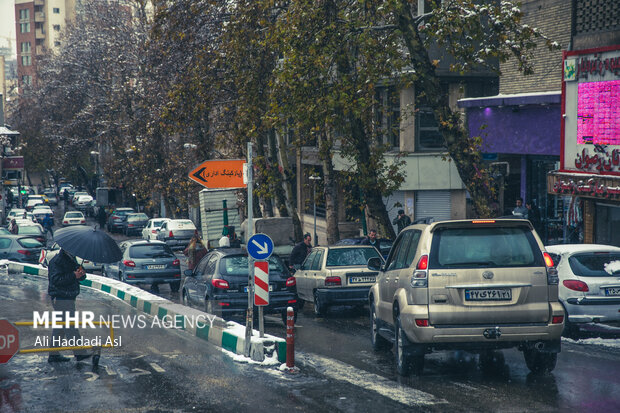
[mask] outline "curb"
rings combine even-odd
[[[205,312],[179,304],[177,304],[138,288],[116,280],[92,274],[87,274],[87,279],[82,281],[81,285],[106,293],[125,302],[138,310],[164,321],[173,321],[175,325],[195,336],[225,350],[241,355],[245,354],[245,327],[235,322],[227,322],[221,318],[209,314],[210,319]],[[262,362],[273,353],[274,347],[277,354],[277,358],[280,363],[286,362],[286,341],[281,338],[265,334],[264,338],[260,338],[258,331],[254,330],[251,340],[250,351],[251,358],[255,361]],[[23,273],[47,278],[48,270],[44,267],[8,261],[8,273]],[[196,323],[186,323],[188,318],[195,319],[200,315],[208,320],[214,320],[209,324],[205,323],[201,326]]]

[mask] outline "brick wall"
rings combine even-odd
[[[500,83],[500,94],[513,94],[531,92],[538,92],[557,91],[561,90],[562,72],[562,50],[550,52],[542,41],[534,51],[534,74],[526,76],[519,72],[515,59],[511,59],[499,66],[502,73]],[[559,44],[563,50],[567,50],[570,41],[571,21],[571,0],[522,0],[522,10],[524,14],[522,22],[538,29],[549,38]]]

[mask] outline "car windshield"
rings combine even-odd
[[[148,220],[148,216],[145,214],[136,214],[134,215],[129,215],[127,220],[130,222],[135,221],[143,221]]]
[[[590,252],[588,253],[582,253],[571,256],[568,261],[573,272],[576,276],[591,277],[608,277],[620,275],[620,253],[600,252]]]
[[[237,255],[239,256],[229,256],[223,257],[220,261],[220,274],[223,275],[244,276],[248,275],[248,256]],[[273,271],[282,273],[286,272],[284,265],[280,259],[274,256],[268,258],[269,267],[269,271]]]
[[[18,223],[18,234],[23,235],[21,234],[30,235],[37,235],[41,234],[41,232],[38,226],[34,225],[19,225]]]
[[[153,221],[152,226],[158,228],[162,226],[165,221],[166,223],[166,220],[156,220],[158,221]]]
[[[500,267],[543,266],[542,255],[537,249],[535,240],[528,228],[516,227],[481,227],[477,228],[439,228],[433,240],[430,258],[432,268]]]
[[[345,266],[366,266],[370,258],[379,257],[378,251],[374,248],[344,248],[330,249],[328,253],[326,266],[330,267]]]
[[[129,255],[133,258],[170,258],[175,256],[173,252],[168,245],[164,244],[149,244],[145,245],[138,245],[130,247]]]
[[[43,247],[42,243],[33,238],[22,238],[18,240],[18,242],[22,247],[29,248],[39,248]]]
[[[190,220],[181,220],[177,221],[174,221],[173,225],[180,229],[189,228],[193,229],[194,227],[194,225],[192,221]]]
[[[83,217],[82,213],[78,212],[68,212],[67,214],[66,212],[66,217],[69,218],[83,218]]]
[[[113,214],[119,216],[123,215],[123,216],[134,212],[131,210],[117,210],[116,212],[115,210]]]

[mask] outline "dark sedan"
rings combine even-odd
[[[36,264],[38,261],[43,244],[33,238],[16,235],[0,235],[0,259],[6,259],[20,262]]]
[[[247,252],[243,249],[231,248],[215,249],[207,254],[193,270],[186,270],[182,291],[183,303],[189,306],[193,305],[203,309],[208,313],[224,317],[244,314],[248,306],[248,259]],[[277,256],[272,255],[268,260],[269,264],[269,305],[264,307],[264,312],[280,314],[285,322],[287,307],[292,306],[297,313],[297,301],[296,280],[289,273],[283,261]]]
[[[123,221],[122,230],[127,237],[133,234],[141,234],[143,229],[146,225],[149,219],[147,215],[143,213],[131,213],[126,215],[126,219]]]
[[[128,214],[135,213],[135,211],[131,208],[117,208],[111,212],[107,224],[107,229],[110,233],[123,230],[124,222]]]
[[[158,284],[169,284],[172,291],[175,292],[179,290],[181,278],[180,261],[169,247],[165,243],[158,241],[130,240],[121,243],[119,246],[123,254],[121,261],[115,263],[103,265],[102,275],[108,277],[116,278],[129,284],[150,284],[153,290],[158,290]]]

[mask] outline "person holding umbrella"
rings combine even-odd
[[[73,318],[76,310],[75,301],[80,292],[80,282],[86,278],[86,274],[83,267],[78,264],[74,256],[64,249],[61,249],[59,253],[50,261],[48,272],[48,294],[51,298],[54,310],[62,312],[64,322],[64,315],[67,314]],[[52,330],[52,344],[56,340],[60,340],[64,337],[68,339],[74,338],[78,340],[81,336],[77,328],[72,326]],[[48,359],[48,363],[61,362],[67,362],[71,359],[56,353],[50,353]],[[92,354],[87,354],[83,351],[74,351],[76,361],[80,361],[89,358]]]

